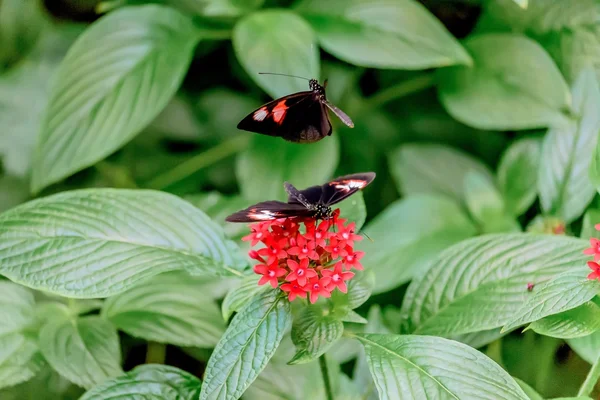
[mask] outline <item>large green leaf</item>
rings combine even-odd
[[[439,193],[453,197],[460,201],[464,201],[464,184],[466,176],[470,171],[479,172],[491,182],[495,180],[492,174],[486,166],[478,160],[463,152],[448,146],[433,144],[406,144],[389,154],[390,171],[402,193],[406,195],[417,193]]]
[[[400,0],[392,2],[384,0],[367,1],[361,0],[335,0],[324,2],[317,0],[303,0],[296,9],[310,22],[316,32],[319,40],[326,50],[342,60],[356,65],[379,68],[422,69],[431,67],[473,63],[469,55],[434,16],[423,6],[416,1],[410,0]]]
[[[243,278],[237,287],[229,291],[223,300],[221,308],[223,319],[228,320],[234,312],[238,311],[242,308],[257,295],[262,292],[269,289],[269,285],[258,286],[258,276],[254,274],[251,275]]]
[[[193,274],[240,274],[233,269],[244,265],[234,243],[226,239],[222,230],[203,213],[192,205],[170,194],[147,190],[103,189],[85,189],[60,193],[23,204],[0,215],[0,273],[27,286],[73,297],[104,297],[124,291],[141,281],[162,272],[183,268]]]
[[[529,328],[542,335],[565,339],[581,337],[587,336],[600,329],[600,307],[592,302],[587,302],[576,308],[546,317],[536,321],[529,325]]]
[[[119,329],[124,331],[133,336],[156,342],[174,344],[180,346],[192,346],[208,348],[214,347],[225,330],[225,325],[221,316],[219,308],[215,302],[202,291],[198,290],[199,283],[183,271],[158,275],[131,289],[124,293],[111,297],[105,301],[101,314],[110,321]]]
[[[530,322],[536,321],[550,315],[561,313],[576,308],[592,299],[596,294],[600,293],[600,282],[593,280],[588,280],[586,277],[590,270],[585,266],[581,266],[586,262],[583,260],[579,263],[574,265],[561,274],[543,285],[538,286],[536,285],[532,293],[521,306],[514,310],[512,317],[506,322],[503,330],[507,331],[520,325]],[[582,249],[586,242],[582,242]]]
[[[244,224],[238,224],[226,222],[225,218],[229,215],[244,208],[248,207],[248,202],[243,196],[227,196],[215,191],[203,193],[186,196],[183,198],[207,214],[211,219],[221,226],[228,237],[233,238],[240,237],[248,233],[248,227]]]
[[[279,291],[271,290],[261,296],[257,297],[236,315],[210,357],[206,369],[200,400],[217,399],[231,400],[239,398],[252,383],[267,364],[275,352],[292,321],[290,304],[285,298],[281,297]]]
[[[168,102],[179,86],[191,60],[193,50],[199,39],[199,35],[191,20],[170,7],[149,5],[140,7],[127,7],[108,14],[89,27],[69,50],[58,71],[43,122],[34,160],[31,188],[35,192],[101,160],[130,140],[156,116]]]
[[[586,244],[583,240],[565,237],[527,234],[492,234],[466,240],[453,246],[440,254],[426,274],[420,276],[412,282],[407,291],[401,312],[407,321],[408,330],[415,333],[445,336],[488,330],[500,327],[513,320],[524,301],[536,294],[527,290],[527,283],[539,285],[559,274],[585,264],[587,257],[581,253]]]
[[[538,188],[542,210],[562,218],[569,222],[580,216],[594,196],[595,191],[588,175],[593,153],[600,130],[600,116],[597,111],[600,107],[600,88],[595,73],[590,69],[584,69],[572,88],[573,107],[578,116],[578,120],[565,125],[556,126],[549,130],[544,140],[538,180]]]
[[[340,217],[348,220],[348,223],[355,222],[355,231],[358,232],[362,227],[366,219],[367,215],[366,207],[363,196],[362,192],[357,192],[350,197],[337,204],[333,206],[334,209],[339,207],[340,211]]]
[[[419,399],[487,399],[491,400],[510,399],[529,400],[527,396],[515,381],[499,366],[485,355],[474,349],[461,343],[437,337],[410,335],[372,334],[356,335],[365,348],[368,363],[380,396],[381,400],[406,398]]]
[[[32,378],[37,374],[44,362],[39,352],[38,346],[35,339],[20,333],[11,333],[0,336],[0,389],[18,384],[26,381]]]
[[[198,378],[187,372],[171,366],[147,364],[139,366],[123,375],[106,381],[85,393],[80,400],[102,400],[118,398],[141,399],[186,400],[197,400],[200,392],[201,383]]]
[[[292,364],[301,364],[310,362],[315,360],[331,348],[342,335],[344,331],[344,326],[341,320],[329,312],[329,309],[317,306],[307,306],[294,319],[292,330],[292,340],[296,347],[296,353],[289,363]]]
[[[8,65],[15,63],[18,59],[29,52],[35,44],[48,21],[40,0],[3,0],[0,4],[0,42],[2,45],[0,48],[0,71]]]
[[[250,14],[237,23],[234,29],[232,41],[238,59],[253,80],[270,95],[275,98],[295,92],[308,90],[307,82],[300,79],[279,76],[259,75],[258,72],[265,72],[289,74],[307,78],[319,79],[319,54],[314,32],[310,26],[296,14],[283,10],[266,10]]]
[[[89,388],[122,373],[120,348],[118,335],[114,326],[109,322],[97,316],[89,316],[77,319],[56,319],[43,326],[39,334],[39,345],[42,353],[50,365],[63,376],[72,382],[82,387]]]
[[[280,200],[288,199],[283,186],[284,181],[288,181],[300,190],[309,186],[322,184],[331,177],[338,163],[339,151],[338,136],[327,137],[317,143],[309,145],[300,145],[279,139],[257,134],[253,134],[250,144],[238,157],[236,161],[236,173],[242,194],[251,201]]]
[[[367,225],[364,230],[374,241],[364,240],[357,244],[357,249],[366,252],[361,262],[365,267],[375,272],[375,282],[374,293],[381,293],[392,289],[408,281],[416,274],[422,273],[429,263],[439,252],[455,243],[472,236],[476,234],[476,228],[457,204],[452,200],[444,196],[424,195],[411,196],[393,203]]]
[[[553,61],[540,45],[526,37],[513,34],[488,34],[472,36],[464,43],[474,60],[474,67],[455,66],[438,70],[437,75],[439,82],[439,96],[447,111],[456,119],[466,124],[480,129],[501,130],[523,129],[542,127],[565,121],[563,111],[569,108],[571,103],[567,85]]]
[[[596,332],[590,335],[584,337],[568,339],[567,340],[568,345],[583,359],[592,365],[600,356],[600,331],[596,331]]]
[[[35,302],[33,293],[28,289],[8,281],[0,281],[0,322],[0,336],[11,333],[21,332],[31,325],[35,323]]]
[[[535,139],[522,139],[513,143],[503,154],[498,167],[498,186],[503,196],[506,209],[509,213],[515,216],[519,216],[527,210],[535,200],[537,196],[537,185],[538,173],[540,162],[541,147],[539,141]]]

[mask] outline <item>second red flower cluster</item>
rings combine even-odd
[[[354,242],[363,238],[355,233],[355,224],[339,218],[339,210],[335,210],[333,218],[319,222],[313,219],[290,218],[265,221],[250,225],[252,232],[241,240],[251,242],[252,247],[261,242],[265,247],[258,250],[250,250],[249,256],[259,262],[254,268],[255,273],[262,275],[258,284],[263,285],[269,282],[274,289],[278,287],[287,294],[290,302],[297,297],[308,298],[312,304],[320,297],[330,297],[332,291],[337,288],[344,293],[348,292],[346,282],[354,276],[350,269],[362,270],[363,268],[359,261],[365,253],[354,250]]]

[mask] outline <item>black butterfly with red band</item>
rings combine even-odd
[[[237,127],[239,129],[271,136],[278,136],[288,141],[300,143],[310,143],[318,141],[327,136],[331,135],[332,128],[327,109],[329,109],[339,117],[342,122],[350,127],[354,127],[352,120],[341,110],[327,100],[325,92],[326,80],[324,86],[321,86],[316,79],[308,79],[310,90],[296,93],[271,101],[251,113],[240,122]],[[274,75],[292,76],[290,75],[268,73]],[[291,76],[302,79],[306,78]]]
[[[272,220],[281,218],[304,217],[328,220],[332,215],[331,206],[347,198],[365,187],[373,181],[376,175],[373,171],[348,175],[337,178],[319,186],[313,186],[303,190],[296,189],[292,184],[285,182],[284,186],[288,195],[288,202],[272,201],[261,202],[228,216],[225,221],[234,222],[251,222]]]

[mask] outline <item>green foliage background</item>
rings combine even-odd
[[[544,398],[575,395],[600,352],[598,282],[588,281],[583,250],[599,222],[600,134],[600,2],[593,0],[546,1],[542,0],[138,0],[76,1],[0,0],[0,275],[0,337],[0,398],[73,398],[102,399],[124,387],[132,392],[149,390],[139,382],[151,381],[165,398],[286,398],[326,398],[315,359],[325,353],[337,398],[482,398]],[[319,308],[293,309],[242,276],[248,261],[243,257],[245,226],[224,223],[225,216],[256,201],[285,198],[282,184],[285,179],[302,188],[342,174],[374,170],[378,177],[365,191],[342,204],[342,214],[357,222],[372,239],[360,243],[368,273],[355,283],[348,297],[333,298],[331,316]],[[328,80],[327,97],[354,119],[354,130],[332,117],[334,134],[315,144],[300,145],[235,129],[241,118],[271,98],[309,89],[303,80],[257,73],[281,73]],[[403,372],[417,374],[425,391],[407,388],[397,378]],[[238,367],[216,361],[223,353],[235,358]],[[257,347],[230,347],[242,338]]]

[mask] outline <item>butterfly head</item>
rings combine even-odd
[[[317,219],[321,219],[326,220],[330,219],[333,215],[333,211],[332,211],[331,207],[327,206],[323,204],[317,204],[314,209],[315,213],[314,217]]]
[[[315,92],[320,95],[323,96],[325,95],[325,91],[323,85],[322,87],[316,79],[310,79],[309,82],[309,87],[311,91]]]

